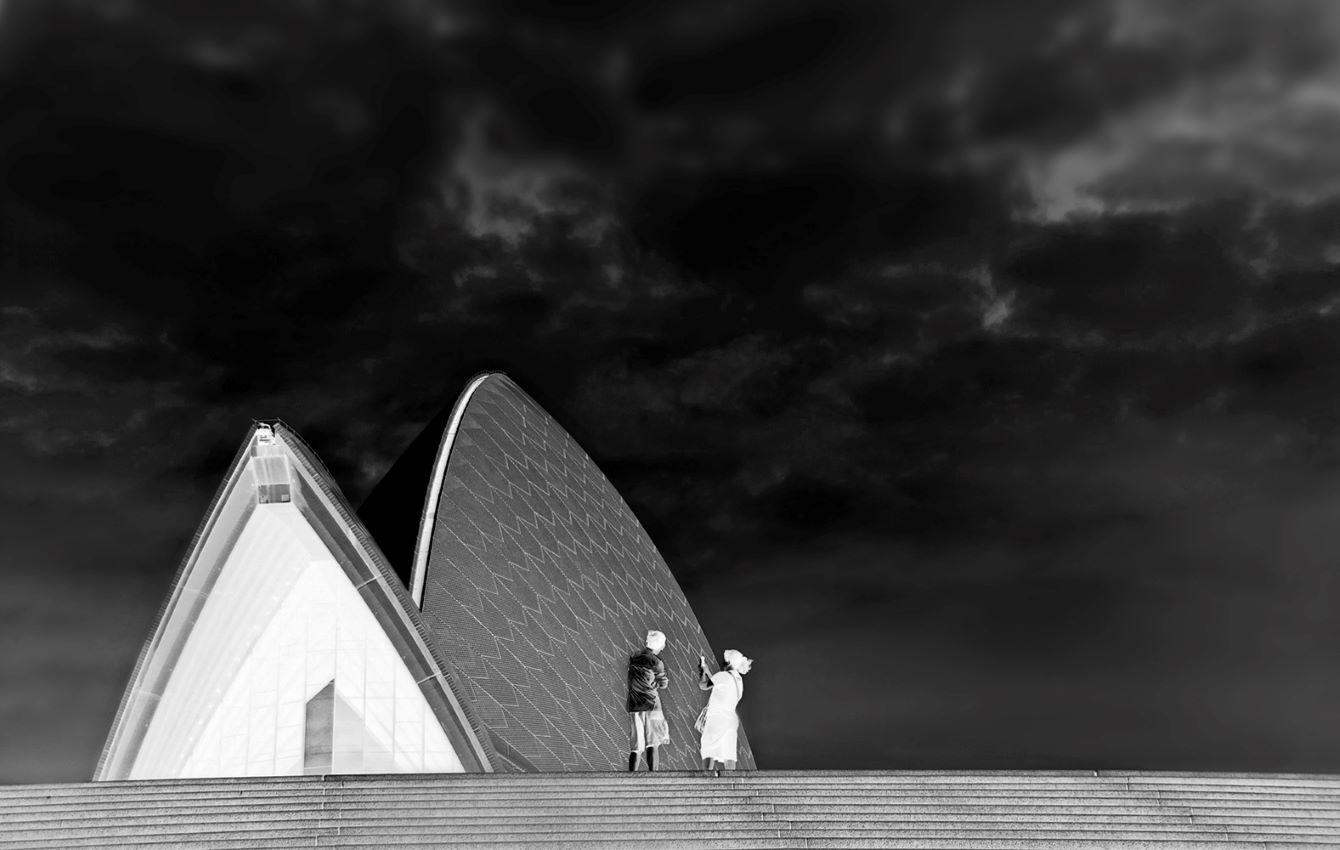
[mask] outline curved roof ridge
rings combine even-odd
[[[416,609],[421,609],[428,553],[443,481],[461,421],[473,395],[486,380],[494,376],[507,377],[504,373],[486,371],[473,376],[454,404],[450,418],[439,445],[434,462],[432,475],[426,494],[415,545],[409,584],[410,595]]]

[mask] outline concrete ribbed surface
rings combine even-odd
[[[1340,847],[1340,776],[1108,772],[778,772],[743,772],[718,779],[687,773],[501,775],[349,776],[126,782],[0,787],[0,848],[139,847],[143,848],[378,847],[555,847],[628,846],[678,848],[1043,848],[1299,848]]]

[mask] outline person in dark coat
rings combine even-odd
[[[665,646],[667,637],[659,631],[653,630],[647,633],[645,647],[632,655],[629,660],[627,710],[630,715],[630,738],[628,771],[636,771],[639,755],[645,752],[648,771],[656,770],[656,748],[669,742],[668,724],[662,711],[659,690],[668,686],[668,676],[663,662],[658,656]]]

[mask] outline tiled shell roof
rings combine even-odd
[[[426,550],[422,618],[438,649],[456,671],[476,718],[487,731],[499,760],[495,770],[605,770],[623,766],[627,754],[626,662],[651,627],[666,632],[670,642],[663,654],[672,684],[662,694],[673,743],[660,751],[660,767],[687,770],[699,765],[693,722],[706,697],[697,687],[696,665],[699,654],[716,657],[677,582],[629,507],[578,444],[509,378],[495,373],[483,379],[463,406],[454,440],[441,446],[449,454]],[[740,734],[740,768],[755,767],[746,737]]]

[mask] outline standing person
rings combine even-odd
[[[700,751],[704,764],[704,769],[719,776],[722,763],[728,771],[734,769],[737,757],[737,742],[739,722],[736,707],[743,695],[743,677],[752,668],[752,660],[733,649],[723,653],[723,669],[715,674],[709,674],[705,657],[700,656],[700,689],[710,691],[709,702],[704,710]]]
[[[645,751],[648,771],[656,770],[656,748],[669,742],[668,724],[662,711],[659,690],[668,686],[668,676],[663,662],[658,656],[665,646],[667,638],[661,631],[651,630],[647,634],[644,648],[629,658],[627,710],[631,718],[630,747],[628,762],[628,772],[636,771],[639,754]]]

